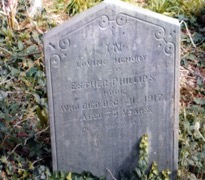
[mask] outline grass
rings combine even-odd
[[[161,13],[172,16],[184,15],[189,17],[194,15],[198,15],[201,11],[204,5],[204,1],[202,0],[159,0],[149,0],[147,1],[147,5],[146,7],[156,12]]]
[[[60,173],[51,174],[51,153],[47,103],[45,68],[43,58],[43,54],[42,37],[45,32],[58,24],[69,15],[70,16],[85,10],[100,1],[58,0],[52,3],[53,7],[43,12],[42,16],[36,19],[31,19],[25,14],[27,5],[24,0],[20,0],[15,17],[17,23],[13,27],[9,22],[9,17],[0,12],[0,143],[0,175],[2,179],[28,179],[34,177],[41,179],[70,179],[70,174]],[[168,1],[164,0],[162,1],[151,0],[147,1],[143,1],[137,6],[142,6],[167,15],[175,17],[186,22],[193,41],[196,47],[192,44],[187,30],[182,23],[181,50],[181,65],[180,69],[181,73],[181,87],[180,92],[181,96],[180,103],[181,104],[179,140],[179,175],[178,179],[204,179],[205,177],[205,107],[205,42],[205,21],[202,7],[204,2],[200,0],[192,1],[184,1],[180,0]],[[87,173],[80,175],[74,174],[77,178],[86,177],[95,177],[91,174]],[[137,4],[137,0],[131,2]]]

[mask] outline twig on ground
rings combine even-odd
[[[13,79],[15,78],[13,76],[11,79],[1,82],[0,85],[4,84],[12,80]]]
[[[5,80],[6,82],[6,79],[10,76],[10,72],[2,81],[0,84],[0,85],[4,83]]]
[[[109,173],[111,176],[113,180],[117,180],[113,175],[111,171],[107,168],[106,169]]]
[[[2,81],[1,83],[0,81],[0,85],[4,84],[12,80],[13,79],[15,78],[13,77],[11,78],[7,80],[7,79],[10,75],[10,72]]]
[[[197,131],[205,143],[205,138],[204,137],[199,130]]]
[[[12,55],[12,53],[6,49],[2,47],[0,47],[0,50],[2,50],[6,52],[11,55]]]
[[[33,165],[38,162],[42,161],[44,159],[42,158],[40,159],[35,161],[31,164]]]
[[[204,137],[199,130],[200,128],[200,123],[198,122],[196,122],[194,129],[195,127],[195,131],[197,131],[200,136],[204,141],[205,143],[205,138]]]
[[[17,148],[18,147],[22,144],[20,143],[18,144],[17,144],[11,152],[12,153],[8,153],[10,154],[6,157],[8,158],[10,155],[14,153],[14,152]]]
[[[35,136],[36,136],[47,130],[49,127],[48,125],[46,128],[42,130],[35,134]]]
[[[23,119],[23,120],[17,122],[13,127],[13,129],[21,123],[25,121],[27,121],[27,119]]]
[[[193,46],[196,48],[196,46],[191,36],[191,34],[188,28],[187,23],[183,20],[179,23],[181,24],[179,25],[184,24],[187,31],[189,37]]]
[[[0,147],[4,144],[5,140],[9,137],[8,133],[4,138],[0,145]]]
[[[27,142],[31,137],[27,137],[29,138],[26,138],[24,142],[24,146],[25,146]]]
[[[187,67],[183,67],[188,70],[191,74],[201,78],[203,81],[204,83],[205,81],[205,77],[199,73],[199,69],[198,71],[195,71]]]
[[[36,136],[45,131],[50,127],[48,125],[46,128],[41,131],[37,132],[34,136]],[[31,137],[27,137],[29,138],[25,139],[24,144],[25,146],[27,142]]]

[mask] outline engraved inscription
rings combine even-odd
[[[119,116],[119,112],[117,111],[108,111],[106,112],[105,113],[105,118],[110,119],[111,118],[115,118]]]
[[[74,104],[70,105],[66,104],[67,105],[61,105],[61,112],[69,112],[78,111],[80,107],[79,104]]]
[[[80,61],[76,62],[76,67],[79,68],[94,67],[101,66],[105,66],[106,64],[106,60],[94,60],[92,61],[86,60],[82,61]]]
[[[87,103],[83,103],[82,108],[84,110],[88,110],[99,109],[100,107],[100,102],[85,102]]]
[[[134,63],[138,63],[147,61],[147,56],[145,55],[140,56],[142,55],[137,55],[133,57],[117,57],[115,58],[115,62],[113,63],[118,64]]]
[[[151,111],[150,107],[138,107],[140,108],[135,108],[123,109],[123,115],[126,116],[131,116],[138,115],[141,114],[139,115],[145,114],[149,112],[151,112]]]
[[[100,101],[84,102],[84,103],[80,105],[80,104],[62,105],[61,107],[61,111],[64,112],[68,111],[69,112],[76,111],[80,109],[81,108],[84,110],[91,110],[103,108],[107,108],[119,106],[129,106],[138,105],[139,103],[143,104],[144,103],[152,102],[156,102],[165,100],[165,96],[162,94],[156,94],[152,95],[146,95],[138,97],[123,98],[122,101],[119,101],[119,99],[108,99],[101,102]],[[117,98],[120,97],[119,95]]]
[[[163,95],[164,94],[155,94],[157,95],[153,95],[145,96],[145,102],[147,102],[156,101],[154,102],[160,101],[164,98]]]
[[[102,120],[103,118],[103,113],[84,113],[82,117],[80,117],[80,121],[89,121],[98,120]]]
[[[105,100],[103,103],[102,107],[104,108],[117,107],[119,104],[119,100]]]
[[[156,78],[154,74],[148,74],[146,75],[140,75],[125,77],[115,77],[108,80],[109,79],[100,80],[96,80],[84,82],[71,82],[71,88],[72,92],[74,90],[91,89],[96,89],[110,87],[115,86],[119,86],[136,85],[140,85],[148,82],[152,82],[156,80]]]
[[[151,74],[147,75],[136,76],[122,77],[116,77],[112,79],[112,84],[113,86],[120,85],[133,85],[149,82],[153,82],[155,80],[155,76],[154,74]]]
[[[61,105],[61,112],[63,113],[68,112],[72,113],[73,112],[83,111],[83,115],[78,119],[81,121],[97,121],[101,120],[106,119],[121,117],[128,117],[139,116],[152,113],[152,107],[155,105],[152,103],[156,103],[165,100],[165,95],[161,94],[152,94],[150,95],[146,95],[137,97],[123,98],[119,98],[122,96],[116,96],[116,98],[112,99],[103,100],[102,102],[100,101],[83,102],[82,104],[76,103],[78,104],[71,104]]]
[[[109,53],[115,52],[116,53],[122,52],[122,48],[125,47],[121,44],[123,43],[115,42],[113,43],[105,43],[107,50]]]
[[[119,64],[139,63],[141,63],[147,61],[147,56],[145,55],[138,55],[131,57],[132,56],[126,57],[115,57],[114,60],[114,64],[118,65]],[[101,60],[103,59],[95,60],[87,60],[83,59],[81,60],[76,62],[76,67],[79,68],[88,68],[95,67],[106,66],[107,64],[107,60]],[[122,44],[118,43],[120,44],[115,43],[117,44],[112,43],[114,44],[106,44],[108,52],[109,51],[115,51],[117,53],[122,51]],[[166,51],[168,55],[173,49],[172,44],[170,45],[169,43],[169,46]]]
[[[71,90],[75,90],[88,89],[96,89],[101,88],[108,87],[108,80],[92,80],[94,81],[80,82],[71,82]]]
[[[127,93],[125,89],[107,89],[103,91],[103,94],[105,97],[108,96],[121,95],[125,95],[123,96],[127,95]]]

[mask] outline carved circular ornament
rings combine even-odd
[[[155,34],[155,38],[159,40],[163,38],[164,38],[165,32],[165,30],[164,29],[160,27],[161,28],[158,28],[157,32]]]
[[[59,68],[60,64],[60,60],[61,62],[60,57],[60,56],[56,54],[55,54],[51,56],[51,66],[55,68]]]
[[[122,14],[118,14],[116,18],[116,23],[120,26],[124,26],[122,25],[126,24],[127,20],[127,17],[126,16]]]
[[[174,44],[172,43],[167,43],[165,47],[165,53],[169,55],[171,55],[173,52],[174,48]]]
[[[99,26],[102,28],[104,28],[108,27],[109,23],[109,19],[108,16],[104,15],[102,16],[101,17],[99,22]]]
[[[70,45],[70,40],[67,38],[59,40],[59,47],[63,50],[69,49],[68,48]]]

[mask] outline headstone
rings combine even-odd
[[[176,174],[178,159],[178,143],[177,134],[178,130],[179,70],[179,43],[180,28],[177,20],[119,1],[105,1],[74,17],[48,32],[44,38],[44,46],[47,77],[50,121],[52,146],[53,169],[78,172],[89,171],[98,176],[105,175],[108,180],[112,179],[110,173],[117,178],[119,171],[130,171],[136,167],[139,151],[138,147],[140,139],[144,134],[148,134],[149,140],[149,162],[157,161],[159,170],[167,168]]]

